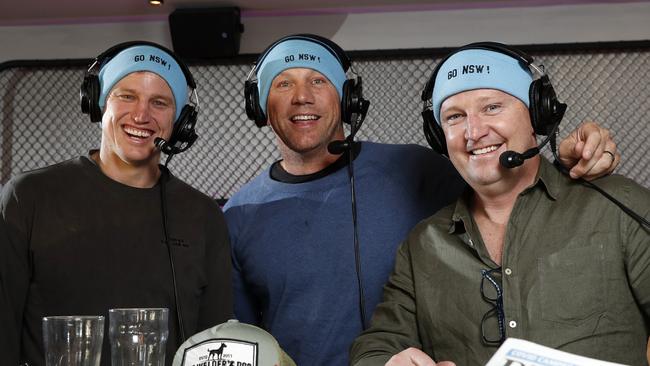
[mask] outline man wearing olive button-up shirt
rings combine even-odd
[[[432,121],[446,145],[439,145],[471,188],[459,200],[418,225],[398,250],[394,271],[384,291],[384,301],[375,310],[371,328],[357,339],[351,349],[352,364],[360,365],[436,365],[435,361],[452,361],[459,365],[481,365],[486,363],[506,337],[521,338],[576,354],[632,365],[647,364],[646,354],[650,315],[650,232],[601,194],[563,175],[544,158],[537,156],[522,160],[521,166],[509,167],[502,154],[507,151],[523,152],[536,146],[535,134],[546,134],[562,118],[563,106],[549,93],[550,83],[546,78],[537,83],[527,65],[514,53],[494,45],[474,46],[456,52],[442,62],[436,73],[431,95]],[[649,217],[650,192],[624,177],[610,176],[595,183],[642,216]],[[483,67],[484,72],[469,72],[468,65]],[[531,84],[540,89],[528,92]]]

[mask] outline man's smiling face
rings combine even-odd
[[[284,71],[274,78],[270,88],[267,106],[269,122],[276,134],[284,145],[291,150],[299,154],[309,154],[319,151],[326,152],[328,143],[335,140],[340,140],[344,138],[340,110],[340,98],[334,85],[323,75],[317,71],[305,68],[291,68]]]
[[[504,92],[494,89],[478,89],[463,92],[447,98],[441,105],[441,125],[444,131],[450,159],[455,167],[463,177],[472,187],[485,186],[499,182],[505,175],[510,176],[518,169],[508,169],[501,166],[499,162],[499,155],[508,150],[522,152],[536,145],[535,135],[531,123],[528,109],[522,101]]]
[[[169,140],[173,127],[173,121],[175,114],[174,96],[167,82],[155,73],[143,71],[130,74],[117,82],[107,97],[106,106],[102,120],[102,149],[113,161],[131,165],[158,165],[160,153],[154,146],[154,140],[157,136]]]

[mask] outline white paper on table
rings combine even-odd
[[[528,341],[514,338],[508,338],[501,346],[485,366],[626,366],[621,364],[598,360],[557,350]]]

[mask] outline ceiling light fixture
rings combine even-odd
[[[149,0],[149,4],[153,6],[158,6],[163,5],[164,1],[165,0]]]

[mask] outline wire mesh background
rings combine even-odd
[[[580,122],[587,119],[595,120],[612,130],[623,159],[617,171],[650,188],[650,161],[647,142],[650,138],[647,126],[650,109],[650,45],[632,48],[610,47],[574,50],[529,52],[547,71],[560,99],[570,105],[559,131],[563,137]],[[99,147],[101,132],[99,125],[90,123],[88,117],[80,113],[78,92],[87,63],[78,61],[66,63],[31,62],[0,65],[0,183],[4,183],[16,174],[85,154],[91,149]],[[190,65],[191,70],[197,82],[201,109],[196,129],[200,138],[190,150],[175,157],[169,166],[175,174],[206,194],[217,199],[227,198],[268,165],[279,158],[273,133],[269,128],[258,129],[253,122],[246,119],[244,107],[243,82],[250,70],[253,57],[241,57],[237,61],[215,64]],[[363,77],[364,96],[371,101],[370,112],[357,138],[390,143],[415,143],[427,145],[421,130],[420,94],[431,72],[440,59],[440,50],[416,52],[368,52],[355,54],[354,70]]]

